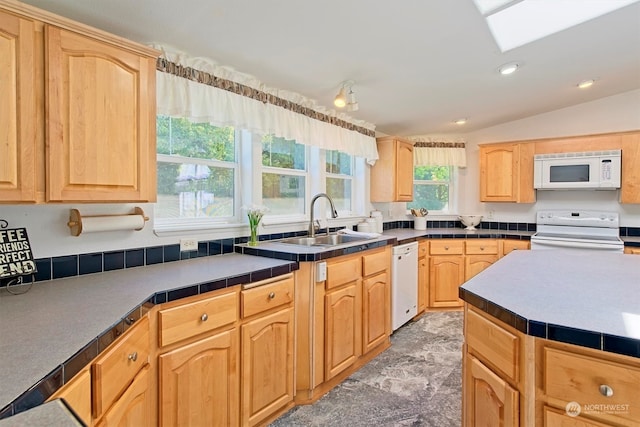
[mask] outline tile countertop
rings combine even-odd
[[[640,358],[640,256],[605,253],[572,253],[560,251],[516,251],[501,259],[493,265],[468,281],[461,287],[460,295],[463,300],[529,335],[632,356]]]
[[[395,237],[399,243],[404,243],[421,238],[508,238],[529,240],[531,236],[536,232],[532,231],[500,230],[496,229],[481,229],[468,231],[463,228],[429,228],[425,230],[417,230],[408,228],[385,230],[383,234]]]
[[[206,286],[214,281],[218,287],[252,281],[287,273],[296,269],[298,264],[288,261],[235,254],[227,254],[101,273],[35,283],[28,292],[21,295],[11,295],[0,289],[0,409],[4,408],[22,394],[58,368],[103,333],[109,331],[134,309],[159,293],[195,285]],[[34,406],[29,402],[24,402],[26,407]]]

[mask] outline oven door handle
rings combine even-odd
[[[619,251],[622,249],[618,246],[614,245],[601,244],[595,243],[586,243],[588,242],[579,243],[563,241],[551,240],[542,240],[532,239],[531,242],[535,245],[554,247],[561,247],[579,249],[593,249],[604,250]]]

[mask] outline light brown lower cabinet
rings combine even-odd
[[[640,247],[626,247],[625,246],[624,251],[625,254],[629,254],[640,255]]]
[[[95,425],[97,427],[136,427],[149,425],[152,415],[151,411],[154,407],[152,399],[154,395],[150,388],[150,366],[148,363],[136,376],[133,381],[127,388],[120,398],[116,400],[110,408],[104,415]]]
[[[216,333],[211,336],[183,346],[159,356],[159,421],[161,426],[233,426],[239,423],[239,373],[238,360],[239,344],[237,327],[233,329]]]
[[[462,302],[458,297],[458,288],[464,281],[464,257],[461,255],[448,255],[444,256],[431,256],[429,260],[429,306],[434,308],[451,307],[458,307],[462,306]]]
[[[329,380],[355,363],[361,352],[361,300],[360,296],[361,288],[361,278],[345,286],[326,294],[325,299],[325,320],[326,324],[325,341],[325,380]]]
[[[519,398],[518,391],[513,388],[504,380],[497,375],[476,358],[467,354],[465,378],[464,400],[465,404],[465,426],[490,426],[513,427],[518,426],[519,410],[518,412]]]
[[[268,315],[256,318],[242,325],[242,378],[241,382],[242,398],[242,426],[253,426],[259,424],[271,415],[293,402],[294,396],[293,360],[294,314],[293,308],[286,308]]]
[[[390,282],[386,270],[381,273],[374,275],[363,280],[363,307],[362,311],[363,315],[362,353],[365,354],[386,340],[390,333],[389,329],[390,317],[390,306],[389,302]]]
[[[534,337],[522,333],[491,316],[467,304],[465,308],[463,359],[463,426],[502,426],[569,427],[638,426],[640,422],[640,395],[637,388],[640,383],[640,359],[632,357]]]
[[[91,377],[89,368],[86,368],[77,374],[66,384],[49,398],[48,401],[60,398],[64,400],[74,411],[77,416],[88,426],[92,425],[91,406]]]

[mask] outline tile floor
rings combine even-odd
[[[342,426],[349,427],[416,426],[459,427],[461,423],[461,376],[462,312],[438,312],[425,314],[417,321],[406,324],[391,336],[392,346],[312,405],[297,406],[273,422],[269,427],[301,426]]]

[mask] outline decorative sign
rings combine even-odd
[[[4,228],[0,228],[0,278],[7,278],[16,276],[33,274],[37,271],[27,234],[26,228],[8,229]]]

